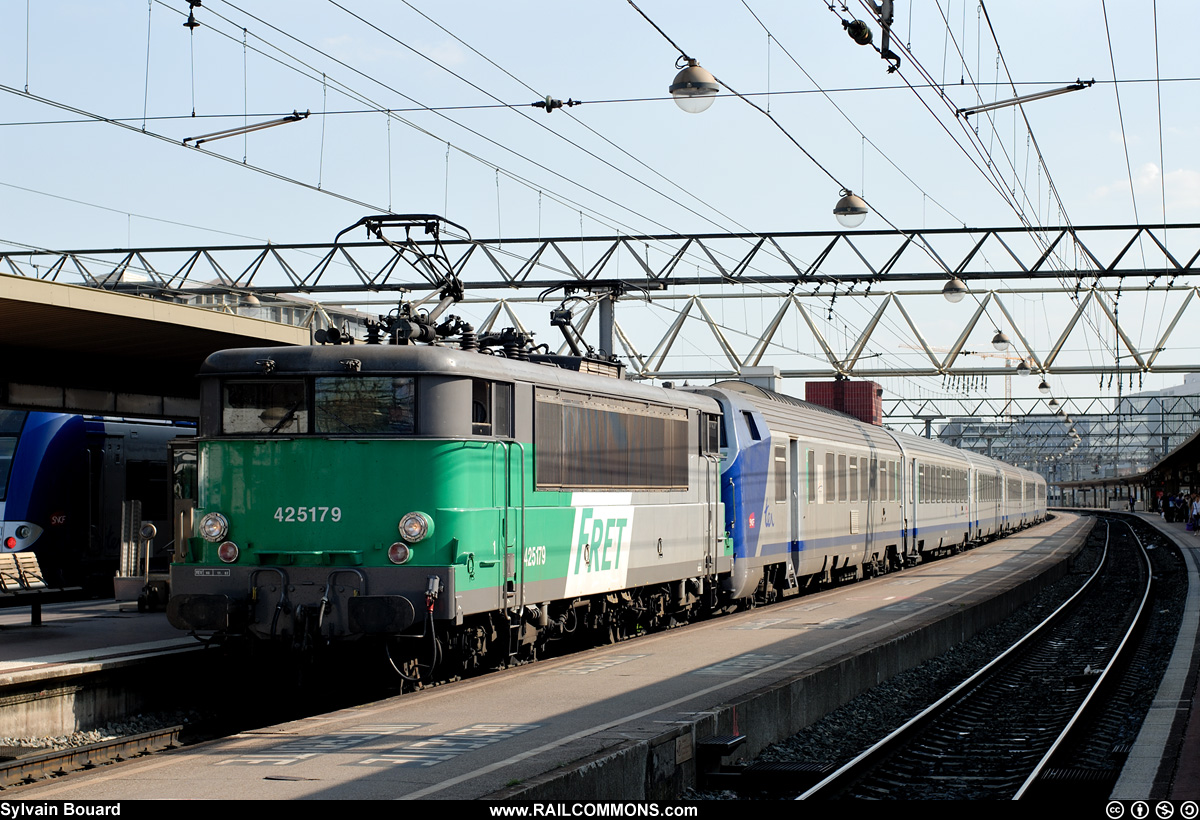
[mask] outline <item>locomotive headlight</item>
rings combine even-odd
[[[407,562],[411,556],[411,551],[408,545],[402,542],[394,542],[388,550],[388,560],[395,564],[402,564]]]
[[[32,531],[29,525],[21,525],[16,530],[16,537],[23,540],[29,537]]]
[[[219,559],[225,563],[232,563],[237,560],[240,552],[236,544],[230,541],[224,541],[218,548],[217,554]]]
[[[202,537],[206,540],[214,543],[223,540],[228,533],[228,521],[221,513],[207,513],[200,521],[199,530]]]
[[[419,512],[410,512],[402,517],[399,524],[399,531],[402,538],[410,543],[416,543],[423,540],[433,533],[433,520],[426,514]]]

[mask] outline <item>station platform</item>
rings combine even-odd
[[[20,676],[31,674],[46,676],[51,669],[106,662],[176,649],[189,650],[197,648],[197,641],[169,625],[164,612],[139,612],[136,603],[107,600],[89,600],[43,606],[43,623],[39,626],[30,626],[28,611],[19,607],[0,610],[0,687]]]
[[[1195,800],[1200,798],[1200,691],[1196,685],[1200,674],[1200,533],[1187,531],[1185,523],[1167,523],[1157,513],[1132,513],[1174,540],[1187,566],[1188,589],[1181,627],[1171,661],[1161,683],[1157,694],[1112,795],[1116,799],[1150,799]]]
[[[136,603],[97,599],[43,606],[43,624],[31,627],[28,609],[23,607],[0,609],[0,676],[88,660],[99,660],[173,646],[194,646],[197,642],[168,624],[165,612],[139,612]]]
[[[57,800],[182,799],[383,799],[672,800],[721,757],[712,750],[714,738],[744,736],[734,755],[748,759],[901,670],[910,668],[999,621],[1067,572],[1093,521],[1064,512],[1054,520],[964,554],[875,579],[629,641],[187,747],[161,755],[20,788],[11,799]],[[237,681],[236,696],[266,702],[279,681],[259,679]]]
[[[76,730],[93,728],[121,716],[137,698],[136,682],[124,679],[120,670],[131,670],[152,658],[159,660],[175,655],[193,654],[204,648],[194,639],[169,625],[165,613],[138,612],[136,603],[100,600],[42,605],[42,625],[31,626],[28,607],[12,607],[0,611],[0,736],[15,737],[68,734]],[[97,676],[104,676],[104,683],[96,683]]]

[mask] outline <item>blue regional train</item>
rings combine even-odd
[[[167,443],[179,435],[191,435],[195,428],[161,422],[111,420],[59,413],[0,409],[0,553],[34,551],[50,584],[82,584],[96,591],[109,590],[120,552],[123,502],[141,501],[141,522],[154,522],[160,533],[154,546],[160,548],[171,539],[170,484]]]

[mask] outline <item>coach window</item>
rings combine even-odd
[[[849,486],[849,496],[848,500],[856,503],[859,499],[859,471],[858,458],[851,456],[849,459],[848,482]]]
[[[289,435],[309,433],[309,417],[305,385],[303,381],[276,380],[272,381],[233,381],[224,383],[222,407],[222,432],[226,434],[253,434]]]
[[[825,453],[825,473],[823,481],[823,489],[824,495],[821,503],[831,502],[835,500],[836,467],[835,466],[836,457],[834,453]]]
[[[806,452],[807,497],[809,502],[815,502],[817,497],[817,490],[815,452],[809,448]]]
[[[774,448],[775,486],[775,497],[777,503],[786,503],[788,499],[787,484],[787,470],[786,447],[779,446]]]
[[[837,475],[838,501],[843,502],[847,501],[848,497],[847,477],[848,473],[847,466],[847,456],[842,454],[838,454],[837,459]]]

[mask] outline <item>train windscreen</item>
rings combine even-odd
[[[0,501],[6,500],[7,488],[16,447],[27,413],[26,411],[6,410],[0,409]]]

